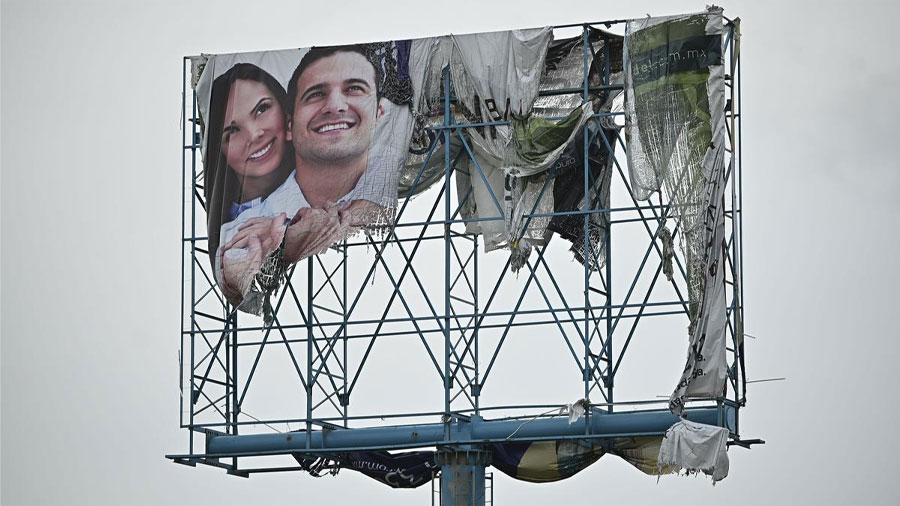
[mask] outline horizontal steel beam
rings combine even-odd
[[[448,424],[440,423],[386,427],[322,430],[312,431],[308,439],[305,431],[287,433],[243,435],[224,435],[208,434],[206,454],[218,456],[243,456],[315,451],[349,451],[364,448],[389,447],[398,449],[453,444],[470,444],[569,438],[574,437],[604,438],[623,437],[663,433],[679,419],[666,410],[620,413],[610,413],[594,409],[589,419],[583,418],[569,425],[567,417],[487,421],[474,416],[470,419],[457,419],[449,422],[449,440],[445,435]],[[727,427],[733,431],[733,408],[729,406],[688,409],[688,419],[696,422]]]

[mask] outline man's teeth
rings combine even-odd
[[[326,125],[315,130],[318,133],[322,133],[331,131],[336,130],[343,130],[349,128],[349,124],[345,123],[340,123],[336,124],[332,124]]]
[[[268,143],[265,147],[258,151],[250,155],[249,159],[257,159],[267,154],[272,147],[275,141],[271,141],[273,142]]]

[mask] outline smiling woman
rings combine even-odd
[[[260,203],[283,182],[293,169],[293,147],[286,141],[287,123],[285,115],[286,94],[280,83],[267,72],[253,64],[238,63],[213,81],[210,100],[206,156],[204,160],[204,190],[206,198],[210,258],[214,265],[219,244],[222,225],[230,222],[242,212]]]
[[[228,166],[244,179],[243,192],[259,193],[258,188],[253,188],[255,180],[271,175],[281,161],[285,144],[285,117],[281,106],[275,99],[272,92],[262,83],[243,79],[234,81],[229,94],[222,132],[222,141]]]

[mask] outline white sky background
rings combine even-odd
[[[163,454],[185,452],[185,432],[178,428],[176,352],[179,332],[180,132],[181,57],[188,54],[233,52],[404,38],[701,11],[703,2],[623,2],[619,4],[569,0],[505,2],[221,2],[2,2],[2,439],[2,504],[429,504],[429,490],[396,491],[354,472],[318,480],[302,474],[257,475],[246,481],[209,467],[187,468],[164,460]],[[742,419],[742,435],[768,441],[750,451],[732,448],[730,476],[713,489],[706,479],[646,476],[611,455],[571,479],[548,485],[527,484],[494,472],[496,504],[544,504],[586,500],[595,504],[718,502],[737,504],[883,504],[900,502],[900,482],[895,478],[899,334],[893,322],[897,309],[900,166],[897,160],[900,66],[896,57],[898,2],[822,3],[724,2],[726,16],[743,19],[743,128],[746,331],[760,338],[746,344],[750,379],[787,376],[787,381],[752,385]]]

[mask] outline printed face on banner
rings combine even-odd
[[[392,218],[396,203],[399,172],[406,155],[412,128],[411,96],[381,98],[381,87],[410,90],[408,51],[398,51],[395,41],[373,44],[293,50],[217,57],[207,68],[222,74],[204,77],[212,80],[205,117],[206,149],[204,161],[210,255],[217,282],[226,298],[241,309],[260,315],[268,296],[281,279],[287,266],[326,249],[364,227],[382,226]],[[376,128],[381,120],[389,121],[390,128]]]
[[[275,171],[282,161],[287,138],[284,111],[271,90],[263,83],[250,80],[240,79],[234,82],[229,93],[224,118],[221,144],[225,153],[225,160],[236,174],[245,178],[263,177]]]
[[[365,160],[372,141],[376,118],[382,116],[385,109],[379,104],[376,83],[376,75],[374,67],[361,53],[341,51],[317,60],[306,68],[297,77],[297,89],[291,121],[291,134],[298,161],[312,165],[339,163],[349,165]]]

